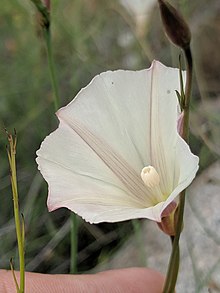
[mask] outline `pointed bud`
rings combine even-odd
[[[160,9],[161,16],[164,28],[167,35],[170,40],[176,45],[183,49],[184,49],[188,48],[191,40],[191,33],[189,28],[182,15],[172,6],[167,2],[163,0],[158,0]]]
[[[50,25],[50,1],[48,0],[44,0],[42,3],[42,0],[31,0],[36,7],[38,12],[37,17],[37,22],[40,28],[41,27],[45,29],[48,30]]]

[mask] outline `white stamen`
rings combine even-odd
[[[159,175],[155,169],[155,168],[151,166],[146,166],[148,167],[144,167],[141,172],[141,177],[147,187],[152,188],[158,185],[159,185],[160,179]]]

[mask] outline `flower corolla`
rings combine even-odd
[[[179,70],[167,67],[154,60],[149,69],[134,71],[121,70],[104,72],[94,78],[87,87],[81,90],[73,101],[58,111],[59,127],[52,133],[46,137],[37,153],[37,161],[39,169],[49,186],[48,207],[50,211],[63,207],[70,209],[91,223],[108,222],[114,222],[137,218],[146,218],[160,222],[162,213],[193,180],[198,169],[198,157],[192,154],[188,145],[179,135],[177,129],[177,123],[179,115],[179,103],[175,91],[180,91],[179,80]]]

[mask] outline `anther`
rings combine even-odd
[[[160,179],[159,175],[155,169],[155,168],[151,166],[146,166],[148,167],[144,167],[141,172],[141,177],[147,187],[152,188],[159,185]]]

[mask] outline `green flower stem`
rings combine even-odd
[[[180,195],[179,209],[178,213],[178,217],[176,229],[176,234],[173,240],[172,251],[170,258],[165,284],[163,291],[163,293],[174,293],[176,283],[179,269],[179,258],[180,260],[179,253],[179,241],[182,228],[185,200],[185,191],[183,191]]]
[[[175,287],[177,279],[179,268],[179,242],[180,236],[183,226],[183,220],[185,201],[185,194],[186,190],[181,192],[180,197],[178,211],[178,215],[176,229],[176,234],[173,240],[172,252],[171,255],[167,273],[165,284],[163,291],[163,293],[172,293],[175,291]],[[189,138],[189,110],[191,93],[192,85],[192,79],[193,65],[191,51],[189,46],[184,51],[186,62],[186,67],[187,65],[186,72],[187,73],[186,80],[186,84],[184,97],[183,102],[184,100],[183,107],[184,114],[183,129],[183,133],[182,137],[188,144]]]
[[[54,61],[52,53],[51,36],[49,27],[44,29],[44,34],[46,45],[48,61],[49,70],[50,74],[51,83],[54,95],[54,105],[55,111],[57,111],[59,107],[60,102],[59,98],[57,81],[56,79],[55,70]]]
[[[11,176],[11,182],[13,198],[14,214],[17,239],[19,256],[20,276],[20,286],[19,290],[16,291],[19,293],[24,293],[25,287],[25,273],[24,242],[24,228],[23,219],[21,220],[19,209],[19,205],[18,190],[17,185],[16,164],[16,142],[17,144],[16,135],[14,139],[13,139],[12,135],[8,133],[9,149],[10,150],[7,150],[10,168]],[[13,275],[14,277],[14,272]]]

